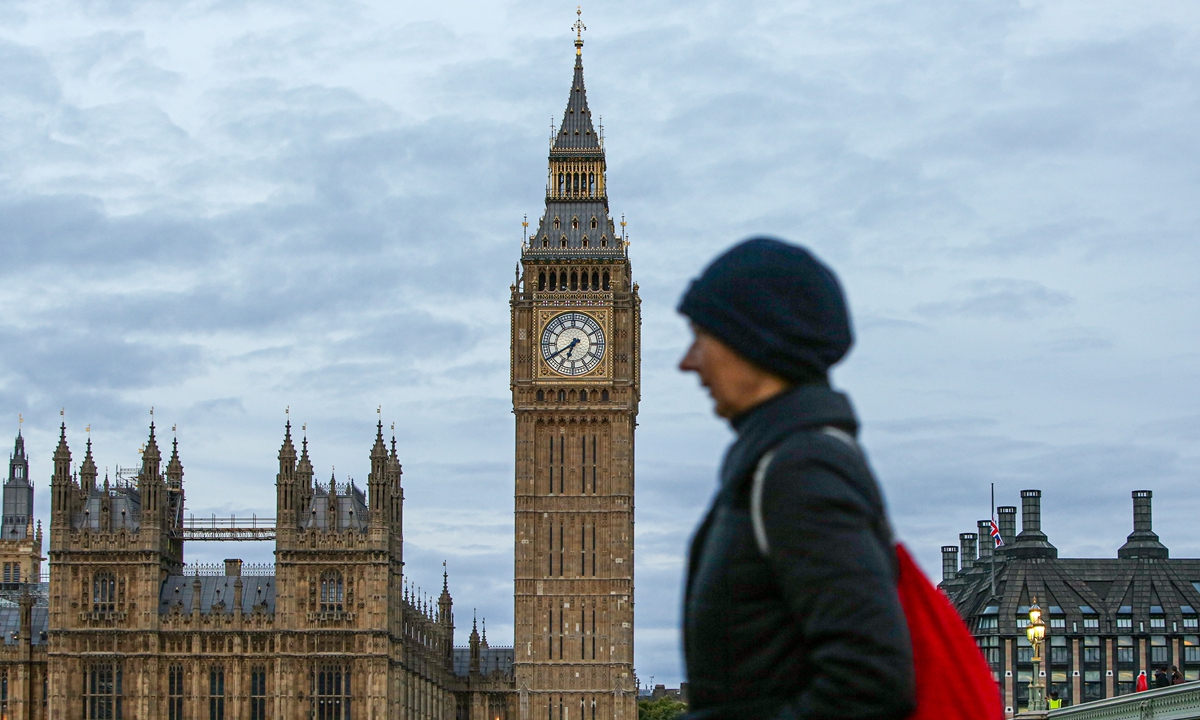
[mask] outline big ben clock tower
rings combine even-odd
[[[582,22],[577,23],[575,70],[567,106],[550,148],[545,212],[522,248],[519,279],[512,289],[512,393],[516,419],[514,668],[521,720],[636,720],[636,681],[633,674],[633,582],[634,432],[640,392],[640,301],[632,278],[626,240],[609,215],[604,148],[587,103],[582,66]]]

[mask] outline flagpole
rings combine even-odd
[[[993,545],[990,560],[991,597],[994,598],[996,594],[995,571],[996,553],[998,549],[993,539],[989,538]],[[990,522],[995,522],[996,513],[995,512],[994,487],[994,481],[991,485],[991,499]]]

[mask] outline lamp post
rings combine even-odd
[[[1040,677],[1041,651],[1046,632],[1045,624],[1042,618],[1042,611],[1034,598],[1029,611],[1029,624],[1026,631],[1027,637],[1032,647],[1032,656],[1033,676],[1031,680],[1028,707],[1029,711],[1040,711],[1048,709],[1045,697],[1045,686]]]

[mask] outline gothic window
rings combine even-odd
[[[605,389],[601,391],[601,401],[605,402],[609,401],[609,390]]]
[[[595,196],[595,176],[593,172],[588,175],[588,192],[590,196]],[[595,227],[594,223],[592,227]]]
[[[597,216],[592,216],[590,224],[591,229],[596,229],[598,226],[598,221],[596,217]]]
[[[12,583],[21,583],[21,569],[19,563],[13,563],[12,568]]]
[[[115,608],[116,582],[112,574],[108,572],[97,572],[93,578],[93,612],[112,612]]]
[[[548,247],[548,238],[544,237],[542,243],[542,247]]]
[[[579,220],[577,216],[575,216],[572,220],[572,229],[578,229],[579,225]]]
[[[549,444],[549,493],[554,494],[554,448],[553,437],[551,437]]]
[[[182,664],[174,664],[169,667],[168,680],[168,720],[183,720],[184,684],[184,670]]]
[[[580,468],[581,494],[586,494],[586,477],[587,455],[587,440],[586,436],[581,436],[581,466]],[[581,400],[586,398],[586,391],[581,391]],[[581,561],[581,567],[583,566]]]
[[[591,285],[593,290],[596,290],[600,288],[599,278],[599,274],[593,270],[591,277]]]
[[[549,278],[550,290],[557,290],[557,272],[551,271]]]
[[[559,173],[558,180],[558,193],[560,196],[564,194],[565,188],[565,177],[563,173]],[[555,229],[558,229],[557,221],[556,217],[555,225]]]
[[[554,532],[553,521],[549,525],[549,539],[548,544],[549,550],[548,554],[549,558],[549,576],[553,576],[554,572],[554,555],[553,548]]]
[[[544,291],[546,284],[546,275],[544,271],[539,273],[538,280],[538,287],[537,285],[539,291]]]
[[[607,239],[605,235],[602,235],[601,242],[601,247],[607,247]]]
[[[543,402],[545,399],[544,390],[539,389],[536,394],[536,398],[538,402]]]
[[[609,272],[605,271],[602,276],[602,287],[604,291],[608,291],[610,288],[610,279]]]
[[[588,248],[589,246],[589,241],[586,235],[582,237],[582,247],[584,248]],[[586,274],[584,276],[586,279]],[[586,285],[586,281],[585,279],[585,283]]]
[[[266,707],[266,682],[267,678],[266,669],[261,666],[256,666],[251,669],[250,704],[250,720],[267,720]]]
[[[559,217],[555,216],[553,223],[553,227],[557,230],[560,229],[560,221]]]
[[[591,530],[592,552],[591,558],[592,562],[592,576],[596,577],[596,527],[593,523]],[[593,613],[592,617],[593,621],[593,636],[595,632],[595,612],[593,608]],[[594,482],[593,484],[593,494],[595,491]],[[595,658],[594,649],[593,647],[593,659]]]
[[[336,665],[321,665],[313,673],[311,693],[314,705],[311,717],[315,720],[351,720],[351,671],[348,666]]]
[[[565,390],[559,390],[558,395],[558,401],[560,402],[564,402],[566,401],[566,397]]]
[[[578,275],[576,272],[572,272],[570,276],[570,288],[573,292],[578,289]]]
[[[565,270],[560,273],[559,278],[560,281],[559,286],[559,290],[566,291],[568,288],[568,276]],[[565,234],[561,240],[562,247],[566,247],[567,240]]]
[[[84,720],[123,720],[122,689],[122,671],[120,666],[114,663],[96,663],[86,667],[84,674],[83,702],[84,706]]]
[[[565,552],[565,524],[560,522],[559,533],[559,577],[564,576]],[[562,655],[561,646],[561,637],[560,640],[560,659]]]
[[[597,461],[597,439],[596,435],[592,435],[592,463],[591,467],[592,493],[596,493]]]
[[[326,570],[321,577],[320,602],[320,612],[339,612],[343,611],[344,595],[344,583],[341,573],[335,570]]]
[[[581,289],[586,291],[589,287],[588,278],[588,273],[585,271],[581,273],[580,280]],[[588,240],[586,235],[583,240],[583,245],[585,248],[588,247]]]
[[[566,248],[568,243],[567,239],[564,234],[560,240],[560,247]],[[564,286],[562,289],[566,289],[565,286],[565,275],[563,280]]]
[[[223,666],[217,665],[210,668],[209,687],[209,720],[224,720],[225,698],[224,670]]]

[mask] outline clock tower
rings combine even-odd
[[[604,147],[586,99],[582,62],[582,23],[578,22],[574,74],[563,119],[551,142],[544,214],[522,246],[518,280],[512,289],[511,387],[516,420],[514,669],[520,720],[636,720],[636,681],[633,671],[633,607],[634,431],[640,393],[640,302],[631,272],[623,221],[620,233],[609,214]]]

